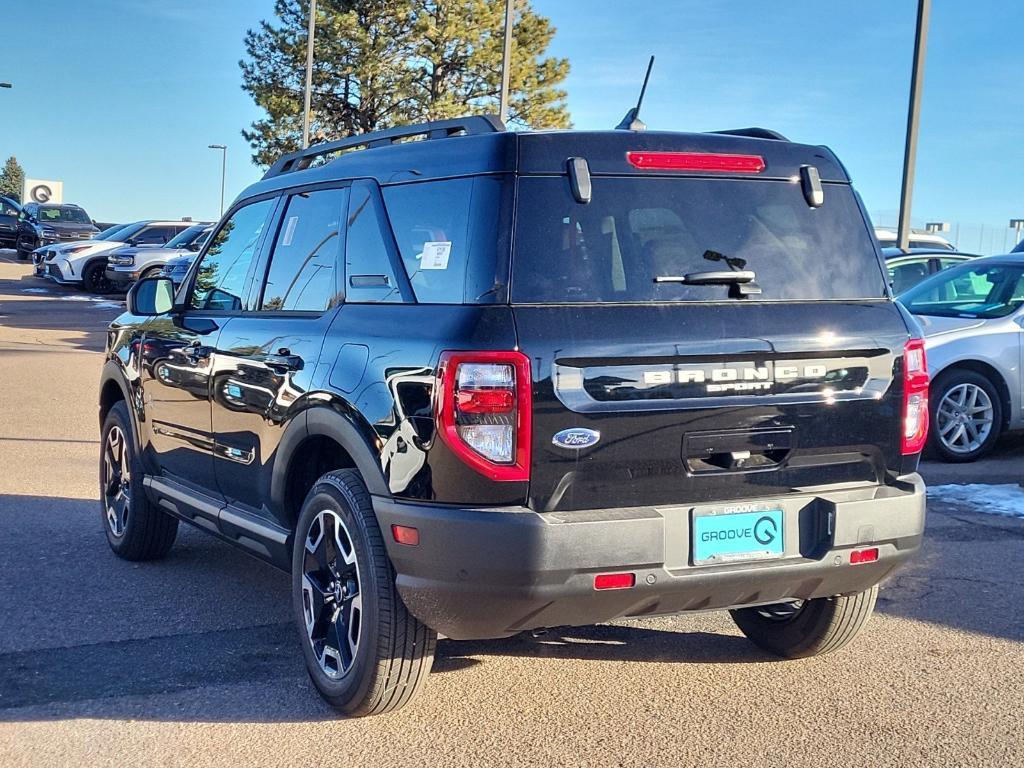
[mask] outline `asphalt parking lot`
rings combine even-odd
[[[770,658],[745,641],[724,614],[640,620],[491,642],[441,642],[427,691],[414,705],[392,716],[363,720],[341,720],[320,702],[306,676],[290,617],[287,577],[202,534],[183,528],[171,556],[156,564],[130,564],[114,557],[105,544],[96,497],[96,389],[105,325],[119,312],[120,298],[89,297],[29,276],[30,268],[0,251],[0,707],[0,766],[96,765],[539,765],[1024,766],[1020,721],[1024,695],[1024,519],[983,514],[989,491],[975,488],[965,499],[938,498],[931,503],[926,544],[919,559],[884,587],[876,615],[862,639],[832,656],[790,663]],[[1012,485],[1024,480],[1024,438],[1010,436],[992,459],[966,466],[925,465],[929,484],[978,483]]]

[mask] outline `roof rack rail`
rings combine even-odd
[[[273,164],[264,175],[264,179],[308,168],[316,158],[346,149],[387,147],[409,137],[422,136],[429,140],[465,135],[477,135],[505,131],[506,127],[497,115],[488,114],[433,121],[350,136],[339,140],[312,145],[305,149],[284,155]]]
[[[781,141],[789,141],[785,136],[778,132],[769,129],[757,127],[713,131],[710,133],[719,134],[732,135]]]

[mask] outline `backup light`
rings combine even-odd
[[[766,166],[763,157],[755,155],[714,153],[628,151],[626,155],[627,161],[636,168],[643,170],[681,170],[710,171],[736,173],[760,173]]]

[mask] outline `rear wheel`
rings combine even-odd
[[[139,279],[141,280],[158,277],[162,273],[163,267],[161,266],[154,266],[143,271],[140,275]]]
[[[127,560],[148,560],[163,557],[171,549],[176,536],[178,521],[148,501],[143,491],[143,469],[138,458],[132,435],[129,412],[124,402],[120,401],[113,406],[105,420],[102,432],[100,464],[100,492],[102,516],[108,543],[116,554]]]
[[[91,293],[103,294],[110,292],[113,288],[113,284],[104,274],[106,266],[105,262],[99,261],[88,265],[82,273],[83,288]]]
[[[734,610],[729,613],[744,635],[762,649],[785,658],[805,658],[835,651],[851,642],[865,626],[872,613],[878,593],[877,585],[868,590],[848,596],[821,598]]]
[[[996,387],[988,377],[969,369],[955,369],[941,374],[930,387],[929,407],[930,413],[929,444],[934,453],[947,462],[970,462],[980,458],[992,450],[1002,431],[1002,402]]]
[[[346,714],[357,716],[380,714],[398,709],[410,701],[423,684],[432,666],[436,634],[409,613],[396,590],[394,575],[367,491],[358,474],[349,469],[322,475],[307,497],[298,520],[294,542],[292,575],[294,612],[302,638],[303,654],[311,680],[326,701]]]

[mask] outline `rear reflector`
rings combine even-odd
[[[644,170],[685,170],[739,173],[759,173],[765,169],[765,161],[761,156],[737,154],[683,152],[661,152],[631,151],[626,153],[627,161],[636,168]]]
[[[397,543],[409,546],[418,546],[419,542],[419,533],[417,528],[395,524],[391,526],[393,538]]]
[[[869,563],[877,561],[879,557],[879,549],[875,547],[873,548],[859,550],[855,550],[850,553],[850,564],[858,564]]]
[[[912,339],[906,342],[903,359],[903,419],[901,439],[901,454],[908,455],[920,453],[925,446],[929,424],[928,401],[929,378],[924,343],[922,339]]]
[[[622,589],[632,588],[635,584],[635,573],[613,573],[611,574],[599,574],[595,576],[594,583],[594,589],[599,590]]]

